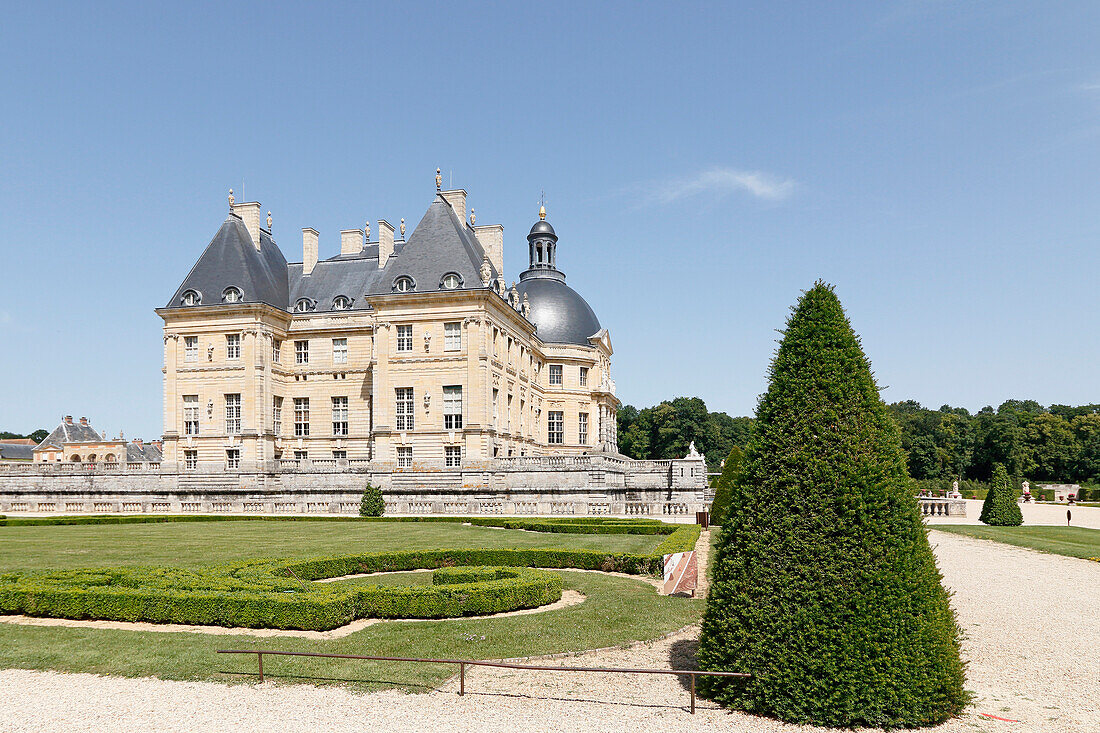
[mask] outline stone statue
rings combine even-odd
[[[484,257],[480,270],[480,275],[483,287],[489,287],[492,277],[492,269],[488,257]]]
[[[1025,480],[1022,484],[1022,493],[1025,494],[1030,494],[1030,486],[1029,482]]]
[[[525,292],[523,296],[522,303],[522,314],[525,318],[529,318],[531,308],[529,298],[527,293]]]

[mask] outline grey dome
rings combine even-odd
[[[540,220],[535,223],[530,230],[528,237],[530,239],[532,235],[553,236],[556,240],[556,235],[555,231],[549,222],[544,220]]]
[[[545,343],[560,343],[590,346],[589,338],[602,329],[594,312],[584,298],[557,277],[527,276],[516,285],[521,300],[525,294],[529,298],[530,306],[529,320],[537,326],[536,335]]]

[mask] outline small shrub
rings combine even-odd
[[[368,483],[361,500],[359,511],[360,516],[373,517],[381,517],[384,513],[385,505],[382,493],[380,489]]]
[[[1010,487],[1008,475],[1003,465],[998,463],[994,465],[992,472],[991,487],[984,501],[979,521],[992,526],[1019,526],[1023,523],[1022,512]]]

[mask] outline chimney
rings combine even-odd
[[[72,425],[73,423],[73,417],[70,415],[66,415],[64,418],[64,423],[67,425]]]
[[[483,225],[474,227],[475,236],[492,264],[500,275],[503,275],[503,225]]]
[[[162,441],[158,440],[150,442],[152,443],[150,444],[155,447],[158,451],[161,451],[163,445]]]
[[[80,425],[83,426],[87,427],[88,423],[88,421],[86,417],[81,417],[79,420]]]
[[[252,240],[253,245],[258,252],[260,249],[260,218],[261,204],[258,202],[248,202],[246,203],[236,203],[232,204],[232,212],[236,215],[241,218]]]
[[[132,442],[140,448],[143,447],[143,439],[139,438],[133,438]]]
[[[467,192],[461,188],[456,190],[442,191],[441,194],[446,201],[450,204],[461,222],[466,223],[466,202]]]
[[[319,235],[318,231],[312,228],[303,228],[302,232],[303,236],[303,275],[310,275],[317,263],[318,259],[318,245]]]
[[[361,253],[363,248],[363,231],[360,229],[341,230],[341,255],[355,255]]]
[[[378,246],[379,250],[378,259],[380,269],[385,267],[388,260],[393,253],[394,249],[394,227],[385,220],[379,220],[378,225],[378,231],[379,237]]]

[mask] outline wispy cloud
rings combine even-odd
[[[776,201],[785,199],[791,195],[796,187],[796,183],[791,179],[760,171],[742,170],[724,167],[716,167],[693,175],[668,181],[651,190],[652,196],[660,203],[669,203],[682,199],[703,194],[724,195],[735,193],[746,193],[761,200]]]

